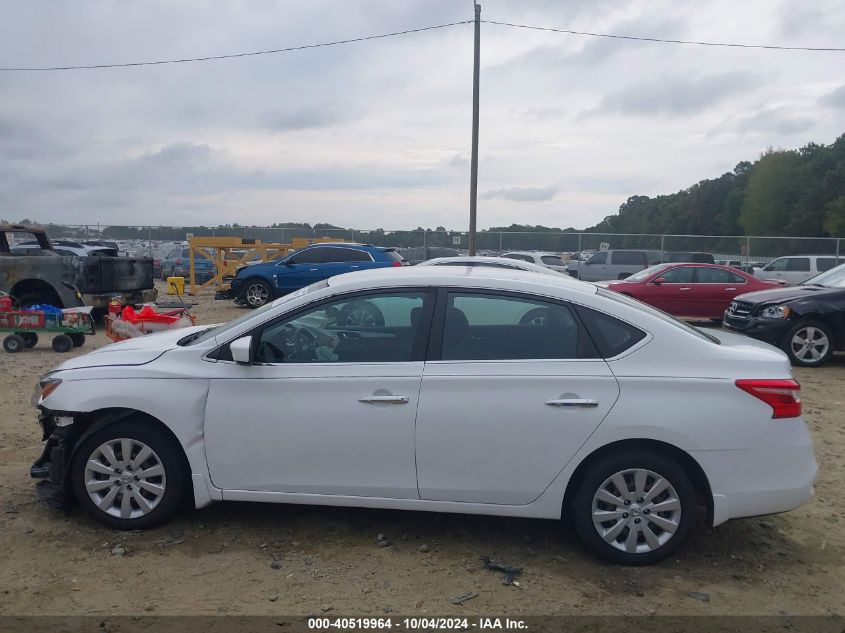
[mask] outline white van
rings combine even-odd
[[[832,256],[784,256],[772,261],[762,268],[755,269],[753,274],[756,278],[764,280],[777,280],[782,281],[789,285],[797,285],[844,262],[845,258],[839,258]]]

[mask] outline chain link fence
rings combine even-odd
[[[784,255],[820,255],[845,256],[845,238],[680,235],[660,234],[615,234],[563,232],[482,231],[477,234],[477,250],[479,254],[497,255],[510,251],[546,251],[567,254],[605,249],[637,249],[670,252],[705,252],[713,254],[716,259],[738,261],[744,264],[763,263]],[[192,236],[234,237],[278,243],[289,243],[295,238],[311,238],[326,237],[400,248],[426,247],[467,253],[469,235],[465,232],[444,230],[425,230],[347,229],[314,227],[242,226],[200,227],[177,226],[51,225],[46,226],[50,239],[118,241],[122,250],[140,255],[152,253],[161,243],[182,243]]]

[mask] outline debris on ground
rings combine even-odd
[[[479,594],[474,592],[468,592],[449,601],[455,605],[462,606],[466,602],[479,596]]]
[[[506,585],[513,585],[515,576],[522,572],[522,568],[508,565],[499,562],[493,561],[487,556],[478,557],[484,565],[486,569],[493,571],[500,571],[504,573],[503,584]]]
[[[386,535],[382,533],[378,533],[376,541],[376,545],[381,548],[389,547],[393,544]]]
[[[691,591],[693,592],[688,592],[688,596],[703,602],[710,602],[710,594],[703,592]]]

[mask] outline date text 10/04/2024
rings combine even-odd
[[[457,617],[423,617],[401,618],[380,617],[372,618],[308,618],[308,629],[315,630],[388,630],[394,629],[405,630],[523,630],[529,628],[524,620],[508,618],[488,617],[467,618]]]

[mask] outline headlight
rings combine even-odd
[[[761,315],[766,318],[783,319],[788,318],[791,312],[789,307],[783,305],[767,306],[762,310]]]
[[[45,377],[40,380],[36,387],[31,400],[32,405],[36,407],[45,399],[59,387],[62,382],[61,379]]]

